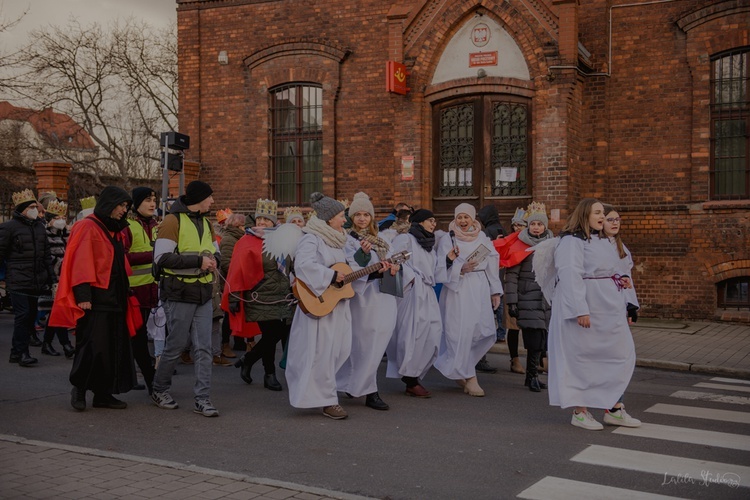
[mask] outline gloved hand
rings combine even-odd
[[[230,302],[229,305],[229,310],[231,313],[236,314],[240,312],[241,310],[241,302],[237,301],[238,302]]]
[[[510,316],[517,319],[520,315],[517,304],[513,303],[515,304],[508,304],[508,312],[509,316]]]
[[[628,318],[630,318],[632,322],[633,323],[637,322],[638,316],[638,307],[631,303],[627,303],[627,314]]]

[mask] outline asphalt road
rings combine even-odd
[[[683,498],[747,498],[750,476],[740,477],[740,487],[685,481],[670,481],[665,475],[671,458],[666,457],[664,471],[643,472],[571,461],[572,457],[594,445],[680,457],[750,467],[748,450],[618,434],[610,427],[597,433],[571,427],[569,411],[549,406],[546,393],[534,394],[523,387],[523,376],[507,372],[507,358],[492,354],[489,362],[502,368],[496,375],[479,375],[487,396],[483,398],[468,397],[454,384],[432,369],[423,384],[434,394],[428,401],[405,397],[401,382],[382,378],[385,366],[381,365],[380,394],[392,409],[381,413],[365,407],[363,399],[340,400],[349,413],[349,419],[335,422],[322,416],[319,410],[298,410],[289,406],[287,390],[277,394],[263,388],[260,362],[254,369],[255,382],[250,386],[241,381],[237,368],[214,367],[212,399],[222,416],[208,419],[192,412],[192,366],[179,365],[171,393],[182,407],[174,412],[153,407],[144,391],[133,391],[120,397],[130,405],[127,410],[88,409],[80,414],[70,407],[69,360],[41,355],[36,347],[31,352],[40,359],[40,365],[25,369],[4,361],[0,363],[0,433],[38,440],[122,452],[380,498],[481,499],[514,497],[546,477],[551,476]],[[694,390],[695,384],[709,382],[710,376],[637,368],[625,400],[630,413],[647,423],[736,434],[748,440],[750,423],[733,423],[644,412],[658,402],[747,413],[746,394],[722,391],[739,396],[740,404],[679,400],[671,395],[680,390]],[[0,312],[0,352],[9,353],[13,316]],[[278,376],[286,387],[281,369]]]

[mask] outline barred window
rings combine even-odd
[[[272,196],[281,205],[297,205],[308,202],[311,193],[322,190],[322,112],[323,108],[322,87],[310,84],[288,84],[270,90],[270,151]]]
[[[750,47],[719,54],[712,59],[711,92],[711,154],[710,159],[711,199],[745,199],[750,197],[750,107],[748,99],[750,92],[750,78],[748,70],[748,62],[750,58]]]
[[[741,309],[750,308],[750,277],[744,275],[743,277],[731,278],[717,283],[717,297],[718,307],[723,308],[736,308]]]

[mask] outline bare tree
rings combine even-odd
[[[159,154],[158,135],[160,131],[171,129],[177,124],[177,58],[175,29],[157,31],[146,23],[131,19],[111,25],[106,31],[98,23],[82,26],[73,18],[64,26],[49,26],[32,32],[28,46],[14,59],[18,72],[13,80],[12,91],[38,109],[52,108],[69,115],[89,134],[98,147],[98,154],[86,159],[72,157],[70,149],[63,144],[54,149],[57,155],[74,163],[80,169],[98,176],[115,174],[125,179],[129,177],[153,177],[159,173]]]

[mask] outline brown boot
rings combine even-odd
[[[510,371],[514,373],[525,374],[525,370],[521,364],[519,358],[515,357],[511,359],[510,367]]]
[[[236,355],[231,348],[230,349],[229,343],[224,343],[223,345],[222,343],[222,348],[221,355],[226,358],[236,358]]]
[[[233,365],[233,362],[228,359],[224,356],[222,355],[218,355],[220,356],[213,356],[213,365],[220,366],[224,366],[224,367]]]

